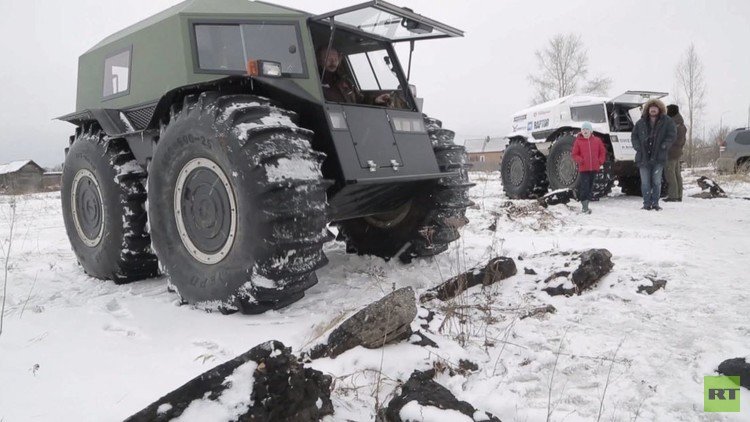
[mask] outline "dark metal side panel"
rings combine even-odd
[[[364,106],[327,103],[326,110],[345,113],[347,129],[331,129],[335,150],[345,183],[389,183],[433,179],[442,177],[427,133],[394,131],[390,116],[409,116],[413,118],[422,119],[421,113]],[[367,161],[374,161],[374,172]],[[394,167],[390,160],[394,160],[399,164]]]

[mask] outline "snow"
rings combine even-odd
[[[246,141],[248,138],[248,134],[251,130],[259,127],[274,126],[292,127],[296,128],[298,126],[293,123],[290,117],[278,111],[273,111],[267,116],[261,116],[260,123],[252,122],[238,124],[234,129],[235,133],[241,140]]]
[[[404,422],[474,422],[472,418],[463,414],[455,410],[447,410],[441,409],[431,406],[423,406],[415,401],[410,401],[400,411],[399,415]]]
[[[281,158],[277,160],[275,164],[270,164],[265,166],[267,178],[268,182],[280,182],[286,179],[293,180],[316,180],[321,178],[320,168],[320,164],[303,157],[293,157],[289,158]]]
[[[238,103],[232,104],[226,107],[223,114],[221,120],[223,121],[229,118],[234,111],[240,109],[250,107],[256,107],[262,105],[258,102],[246,102],[242,103]]]
[[[254,373],[258,365],[253,361],[248,361],[236,369],[225,381],[226,388],[214,401],[204,398],[191,402],[182,414],[173,421],[178,422],[203,422],[207,421],[224,422],[233,421],[246,412],[252,404],[251,396],[253,388]]]
[[[159,415],[167,413],[168,411],[172,409],[173,406],[171,404],[167,403],[160,405],[157,409],[157,414]]]
[[[714,375],[717,365],[727,358],[750,357],[747,269],[750,252],[750,200],[750,179],[738,177],[721,178],[707,172],[685,173],[685,202],[663,204],[664,212],[640,211],[640,198],[613,195],[591,205],[592,215],[581,215],[577,202],[541,209],[532,201],[509,200],[503,195],[498,173],[472,173],[471,199],[475,202],[460,241],[433,260],[420,260],[411,264],[346,254],[343,242],[329,242],[324,249],[331,263],[317,272],[319,281],[297,304],[260,315],[223,315],[181,305],[177,294],[168,292],[165,278],[120,285],[87,277],[77,264],[66,237],[61,214],[59,192],[15,197],[17,214],[9,265],[5,315],[0,342],[0,421],[120,421],[198,375],[272,338],[299,352],[321,341],[343,318],[394,289],[411,285],[419,295],[440,282],[500,254],[515,258],[519,274],[487,288],[475,287],[451,303],[428,302],[418,312],[425,319],[429,309],[437,313],[424,333],[440,347],[421,347],[404,342],[374,350],[355,348],[335,358],[316,359],[311,366],[334,377],[333,401],[336,413],[325,421],[374,420],[376,403],[385,404],[412,372],[440,366],[457,369],[460,358],[479,364],[479,370],[467,375],[440,373],[435,379],[459,398],[505,421],[545,421],[550,403],[552,421],[596,421],[610,366],[612,371],[604,402],[603,421],[643,421],[750,421],[750,391],[741,389],[742,413],[703,414],[703,376]],[[560,252],[574,252],[593,247],[611,250],[615,268],[591,290],[574,297],[551,297],[542,291],[544,278],[557,271],[574,269],[578,262]],[[246,402],[248,384],[233,387],[219,408],[196,403],[196,413],[235,414]],[[700,191],[694,180],[704,173],[718,182],[730,198],[707,200],[686,197]],[[0,195],[0,254],[8,249],[11,197]],[[648,277],[668,280],[667,287],[650,296],[636,293],[638,285],[650,284]],[[557,313],[519,319],[527,311],[551,303]],[[534,269],[538,275],[525,275],[524,268]]]
[[[122,164],[122,165],[115,166],[116,174],[114,181],[119,184],[119,179],[126,175],[134,173],[139,173],[143,172],[143,168],[142,168],[135,159]]]

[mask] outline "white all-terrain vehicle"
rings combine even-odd
[[[501,168],[504,191],[509,198],[524,199],[540,197],[548,191],[575,187],[578,179],[577,165],[571,158],[572,145],[582,123],[588,121],[592,123],[595,134],[603,140],[608,152],[604,168],[595,178],[593,196],[599,198],[608,195],[617,180],[624,194],[640,195],[640,185],[638,171],[634,163],[635,152],[631,143],[631,133],[635,123],[640,118],[642,105],[649,100],[665,97],[668,93],[639,91],[628,91],[614,98],[571,95],[534,106],[518,112],[513,116],[513,131],[507,136],[509,143],[504,153]]]

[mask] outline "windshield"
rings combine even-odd
[[[248,60],[261,60],[272,61],[281,63],[283,74],[290,76],[304,76],[303,60],[299,46],[299,36],[297,27],[293,24],[283,24],[254,23],[250,24],[198,24],[194,25],[197,61],[199,70],[227,73],[245,73]]]
[[[410,109],[414,106],[411,96],[406,87],[405,77],[390,43],[372,38],[338,27],[335,30],[332,38],[330,28],[322,24],[315,24],[310,27],[316,54],[317,66],[324,96],[327,101],[341,103],[353,103],[374,106],[404,109]]]
[[[387,12],[372,8],[367,8],[343,14],[336,17],[337,21],[353,26],[363,31],[394,40],[419,37],[426,37],[432,35],[434,28],[425,25],[422,29],[408,29],[406,23],[405,19]]]
[[[571,119],[576,122],[583,122],[587,121],[593,123],[606,123],[606,116],[604,104],[597,104],[599,105],[594,105],[575,107],[571,107]]]
[[[349,65],[358,85],[361,90],[396,90],[399,86],[399,81],[390,65],[390,56],[386,50],[379,50],[368,52],[348,55]]]
[[[463,36],[463,32],[457,29],[415,13],[410,9],[398,7],[383,1],[376,0],[317,16],[313,19],[318,20],[333,18],[337,24],[344,24],[364,32],[388,39],[395,42],[410,40]]]

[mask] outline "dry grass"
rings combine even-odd
[[[537,201],[525,202],[516,202],[508,201],[501,205],[498,211],[493,211],[492,215],[496,217],[496,221],[495,225],[498,227],[507,227],[507,224],[500,224],[501,220],[521,225],[523,229],[528,229],[534,231],[546,231],[563,225],[563,221],[556,217],[549,209],[542,207]]]
[[[17,204],[14,196],[10,201],[9,230],[9,235],[6,244],[2,245],[2,250],[4,254],[3,283],[3,290],[2,303],[0,306],[0,335],[2,335],[7,295],[8,272],[9,268],[9,262],[11,255],[11,251],[13,243],[13,234],[17,216],[16,212]]]
[[[306,349],[322,338],[322,336],[344,321],[349,315],[351,311],[342,310],[330,320],[321,322],[313,327],[310,334],[304,344],[299,348],[303,350]]]

